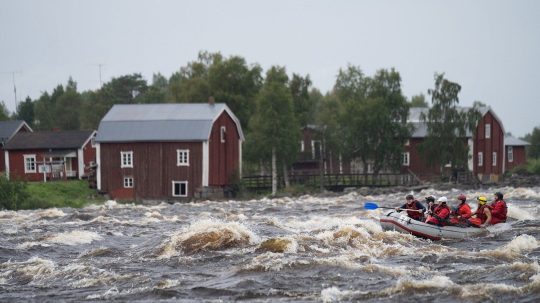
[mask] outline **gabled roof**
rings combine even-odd
[[[39,149],[80,149],[95,133],[95,131],[44,131],[42,132],[25,132],[16,134],[4,147],[7,150]]]
[[[422,121],[420,118],[423,112],[426,116],[430,108],[424,107],[414,107],[409,109],[409,114],[407,122],[413,126],[413,130],[411,134],[412,138],[423,138],[427,136],[427,123]],[[486,115],[489,111],[493,116],[499,123],[503,132],[504,132],[504,128],[502,122],[490,107],[478,107],[477,109],[480,113],[482,117]],[[457,107],[458,111],[465,112],[471,109],[471,107]],[[472,137],[472,134],[470,130],[466,130],[466,137]]]
[[[224,112],[228,113],[234,121],[241,139],[245,139],[238,119],[224,103],[211,104],[205,103],[183,103],[179,104],[134,104],[114,105],[101,121],[98,130],[96,142],[171,141],[208,141],[214,121]]]
[[[27,122],[20,120],[10,120],[6,121],[0,121],[0,144],[9,141],[20,129],[24,127],[27,128],[31,133],[32,129],[25,123]]]
[[[512,136],[505,136],[504,140],[505,146],[525,146],[530,145],[530,143],[520,139],[516,138]]]

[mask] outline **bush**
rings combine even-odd
[[[527,171],[531,174],[538,175],[540,175],[540,159],[532,159],[534,160],[529,160],[527,167]]]
[[[30,196],[27,190],[27,184],[23,182],[17,181],[11,181],[7,179],[4,175],[0,175],[0,209],[17,210],[21,209],[28,201]]]

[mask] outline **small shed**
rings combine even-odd
[[[183,104],[134,104],[113,106],[100,123],[96,139],[97,147],[97,183],[98,189],[116,199],[186,199],[202,193],[209,189],[223,189],[230,185],[236,176],[240,176],[242,161],[242,144],[244,137],[239,120],[225,103],[185,103]]]
[[[31,181],[43,181],[59,179],[76,178],[80,179],[86,177],[89,168],[96,160],[96,152],[94,144],[95,131],[44,131],[42,132],[22,132],[17,134],[4,145],[6,161],[6,174],[11,178],[16,178]]]

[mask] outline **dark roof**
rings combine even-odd
[[[100,122],[96,142],[118,142],[171,141],[203,141],[208,140],[214,122],[223,112],[227,112],[235,122],[241,139],[245,140],[243,134],[239,120],[224,103],[216,103],[212,105],[205,103],[181,103],[179,104],[134,104],[114,105]]]
[[[76,149],[81,148],[86,141],[94,134],[94,131],[44,131],[42,132],[25,132],[16,134],[5,146],[5,150],[39,149]]]
[[[28,130],[32,131],[31,129],[24,121],[20,120],[9,120],[7,121],[0,121],[0,142],[7,142],[21,127],[25,126],[29,129]]]

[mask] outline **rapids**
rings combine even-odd
[[[335,302],[346,301],[391,302],[486,302],[540,302],[540,188],[491,188],[481,191],[463,191],[472,202],[477,195],[490,195],[497,190],[504,192],[512,221],[490,227],[488,236],[463,240],[446,240],[435,242],[392,231],[382,231],[378,221],[381,211],[363,209],[363,202],[371,201],[383,206],[395,207],[402,204],[407,193],[402,192],[381,196],[362,196],[355,192],[332,196],[310,196],[242,201],[227,201],[146,205],[122,204],[112,201],[79,209],[56,209],[25,211],[0,211],[0,302],[130,301],[147,302],[251,301],[258,302]],[[461,190],[441,191],[428,189],[414,195],[420,197],[429,195],[456,197]]]

